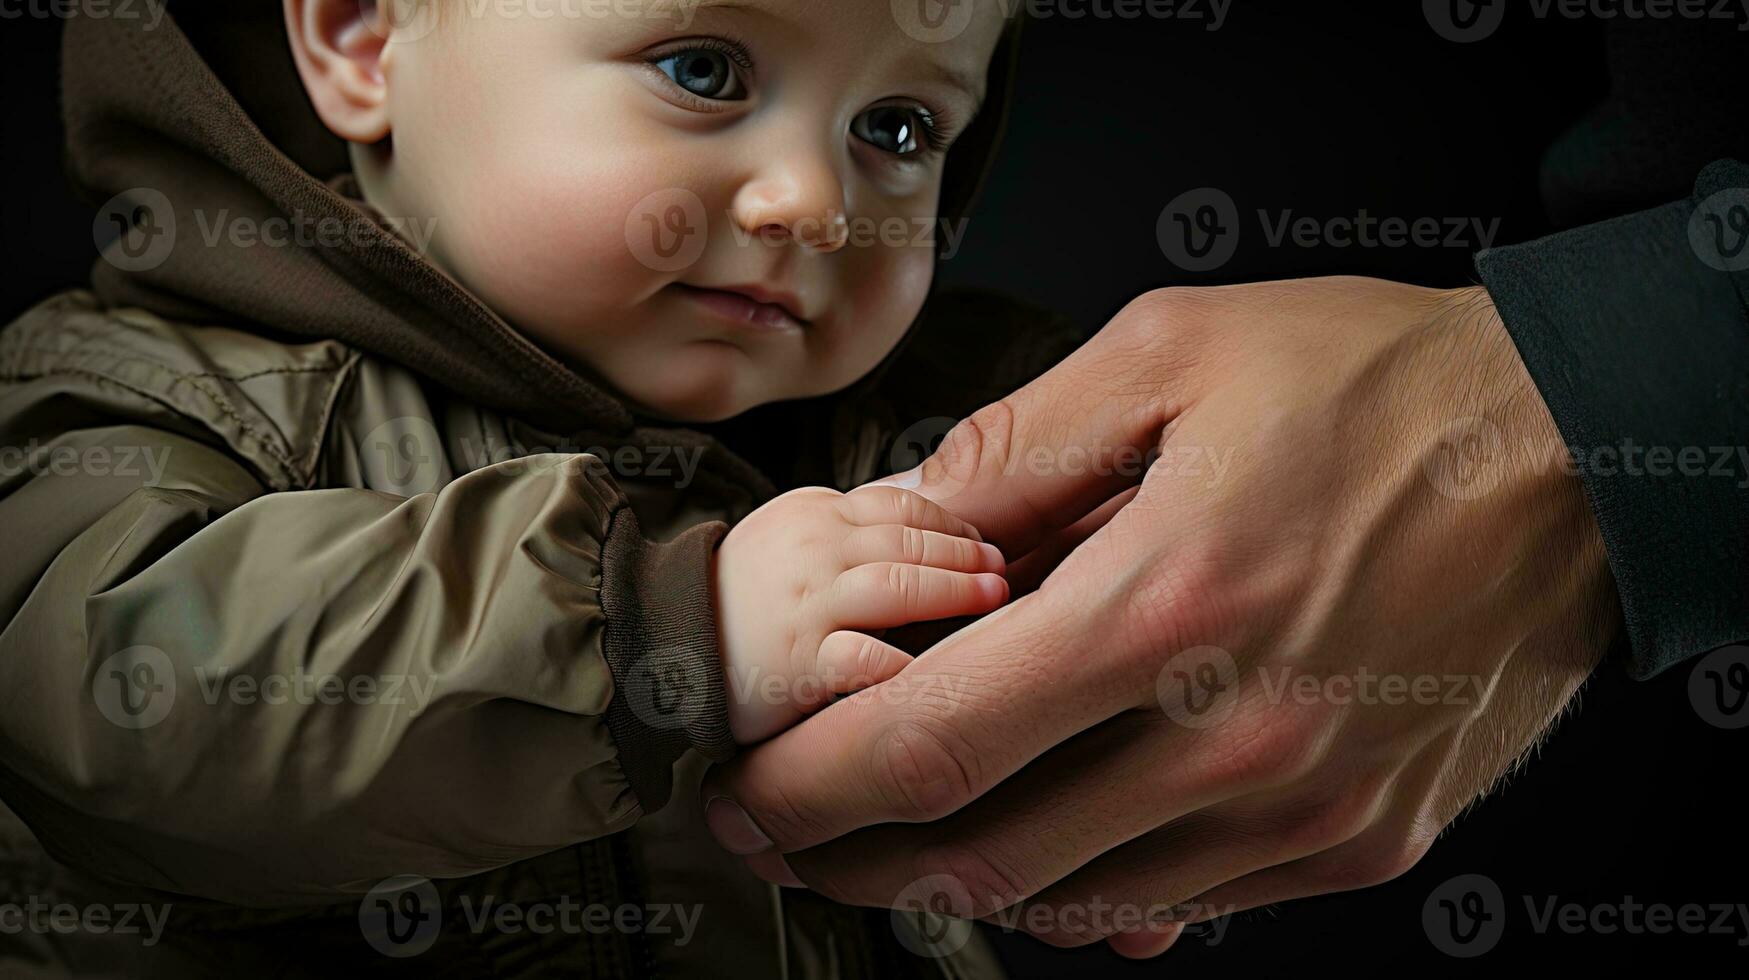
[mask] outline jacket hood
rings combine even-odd
[[[405,365],[480,404],[555,431],[628,432],[636,420],[620,400],[543,350],[423,257],[370,209],[342,192],[350,167],[346,144],[326,130],[309,104],[291,57],[279,3],[272,0],[178,0],[160,20],[78,17],[68,20],[63,45],[63,97],[70,177],[80,194],[108,214],[130,215],[142,230],[155,225],[170,243],[200,241],[204,222],[279,219],[289,228],[346,230],[315,245],[262,248],[164,246],[150,249],[146,262],[108,250],[94,265],[92,287],[107,305],[140,307],[185,322],[245,323],[287,337],[334,339]],[[942,218],[965,216],[991,162],[1009,108],[1019,17],[1006,32],[990,71],[988,104],[952,151],[944,179]],[[850,391],[862,391],[895,360],[897,350]]]

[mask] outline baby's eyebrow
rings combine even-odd
[[[982,78],[975,78],[954,67],[931,61],[928,69],[937,79],[950,86],[957,88],[968,96],[975,107],[981,108],[985,97]]]

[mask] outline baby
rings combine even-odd
[[[569,5],[574,17],[494,15],[498,4],[453,0],[387,5],[285,0],[293,52],[309,97],[326,126],[347,141],[362,198],[403,227],[430,221],[429,258],[513,325],[648,416],[689,424],[720,421],[762,404],[837,393],[874,370],[916,321],[931,285],[935,255],[929,248],[850,245],[852,226],[934,224],[947,158],[958,133],[983,108],[986,70],[1005,23],[998,4],[986,3],[940,44],[883,2],[653,0]],[[718,548],[713,573],[731,735],[742,744],[774,735],[819,703],[806,693],[841,694],[894,675],[909,657],[868,634],[910,622],[987,612],[1007,599],[1002,554],[929,501],[896,489],[865,489],[846,496],[816,487],[780,496],[734,527]],[[661,238],[672,232],[695,239],[670,244],[681,261],[663,261]]]
[[[1008,599],[1003,555],[962,520],[905,489],[872,486],[904,421],[964,411],[1015,388],[1073,342],[1072,328],[1035,329],[1015,307],[931,305],[937,248],[912,232],[963,215],[999,132],[1018,20],[983,0],[285,0],[269,21],[261,4],[181,2],[161,24],[78,17],[65,26],[69,175],[101,207],[92,287],[47,299],[0,335],[0,441],[90,463],[0,472],[9,560],[0,576],[0,790],[45,879],[91,903],[155,894],[176,910],[159,943],[119,961],[173,975],[214,969],[330,976],[347,957],[428,955],[494,974],[897,976],[979,972],[977,943],[955,953],[886,916],[767,886],[710,841],[702,822],[738,819],[696,799],[702,770],[842,696],[894,677],[911,658],[880,637],[893,626],[990,612]],[[560,903],[679,910],[684,929],[478,927],[480,908]],[[697,462],[679,483],[638,462],[676,451]],[[155,461],[149,479],[113,464],[122,455]]]

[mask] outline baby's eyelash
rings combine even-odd
[[[755,63],[745,44],[730,36],[725,35],[720,37],[704,36],[676,39],[643,56],[645,62],[653,66],[666,59],[687,51],[698,50],[709,50],[719,52],[727,57],[751,77],[756,71]]]
[[[664,58],[671,58],[683,51],[695,51],[701,47],[710,51],[720,51],[750,74],[754,68],[754,56],[747,51],[747,44],[738,38],[727,35],[716,37],[701,34],[700,37],[681,37],[661,46],[661,50],[648,55],[652,64]]]
[[[959,126],[947,113],[919,104],[912,107],[922,121],[922,128],[925,142],[932,152],[937,154],[947,151],[959,134]]]

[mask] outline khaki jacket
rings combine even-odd
[[[229,90],[203,55],[265,22],[241,12],[188,29],[75,19],[68,25],[66,94],[74,180],[138,220],[140,187],[161,195],[149,221],[196,221],[195,207],[334,216],[369,233],[341,247],[236,250],[177,239],[167,258],[141,269],[139,228],[110,245],[89,289],[52,296],[0,333],[0,522],[7,542],[0,589],[0,901],[29,909],[25,929],[0,931],[0,974],[323,976],[355,967],[457,975],[860,977],[996,975],[982,940],[946,941],[932,917],[847,908],[761,882],[709,838],[696,792],[704,768],[731,755],[712,604],[709,555],[725,529],[784,487],[816,482],[847,489],[890,470],[952,418],[1022,383],[1071,349],[1078,335],[1062,322],[987,296],[937,297],[905,350],[852,392],[809,405],[775,406],[711,431],[654,426],[537,349],[399,240],[337,180],[319,181],[256,128],[242,102],[265,96]],[[268,58],[237,78],[287,69]]]

